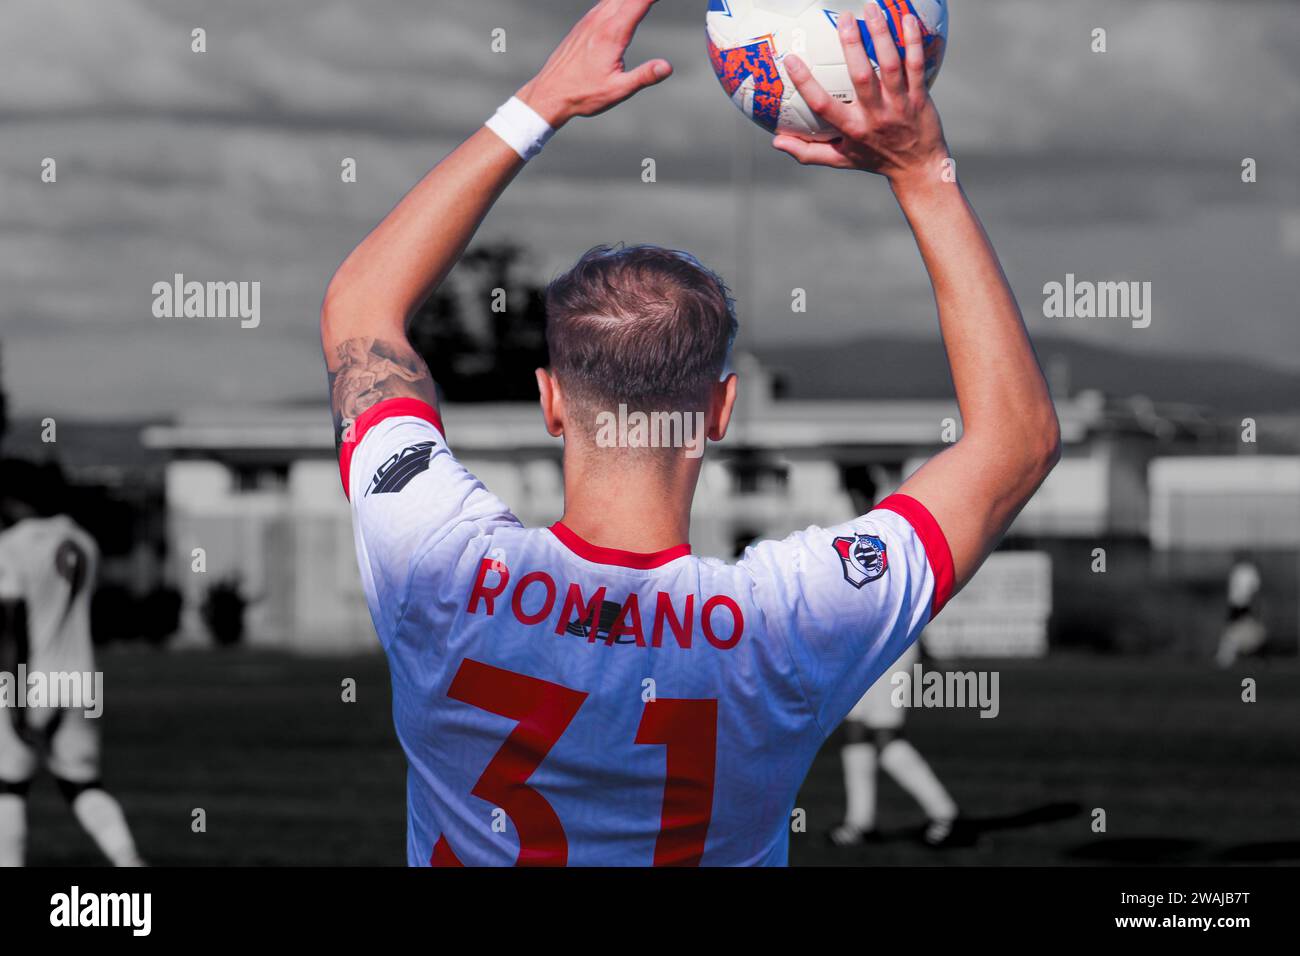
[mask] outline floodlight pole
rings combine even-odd
[[[756,131],[752,123],[740,112],[736,110],[734,120],[735,140],[732,152],[732,174],[734,194],[735,258],[734,291],[739,307],[746,310],[741,320],[748,330],[747,335],[749,347],[753,348],[757,337],[755,333],[753,275],[755,182],[755,165],[754,146]]]

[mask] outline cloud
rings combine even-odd
[[[0,145],[2,325],[15,403],[22,408],[159,412],[237,392],[249,400],[307,394],[317,387],[315,317],[324,286],[339,261],[408,188],[529,76],[586,6],[585,0],[435,0],[116,1],[10,0],[0,41],[0,115],[7,127]],[[1028,0],[956,0],[950,55],[936,91],[966,184],[990,228],[1032,320],[1042,284],[1069,271],[1100,280],[1123,274],[1156,282],[1158,316],[1147,336],[1091,327],[1072,331],[1136,348],[1217,351],[1300,364],[1291,222],[1300,216],[1294,136],[1300,126],[1299,27],[1292,2],[1238,2],[1227,17],[1208,4],[1161,0],[1046,5]],[[666,54],[679,70],[674,79],[599,119],[575,122],[520,179],[485,225],[484,237],[509,236],[531,245],[539,272],[548,276],[595,242],[646,241],[690,248],[740,286],[748,334],[765,343],[857,335],[874,328],[934,335],[933,301],[914,244],[882,182],[800,167],[774,152],[722,95],[702,50],[702,3],[657,5],[628,58],[632,63]],[[179,331],[149,317],[149,287],[179,271],[195,278],[261,280],[266,324],[255,334]],[[753,186],[739,190],[734,179],[741,149],[753,153]],[[1242,185],[1237,170],[1244,155],[1260,160],[1260,183]],[[807,288],[812,310],[799,317],[788,308],[793,287]],[[58,159],[58,185],[38,181],[40,159]],[[1109,53],[1089,52],[1094,26],[1108,29]],[[341,158],[357,160],[360,182],[340,183]],[[190,53],[190,31],[207,29],[209,53]],[[494,28],[506,29],[507,53],[493,53],[489,42]],[[641,182],[644,159],[656,161],[658,182]],[[72,371],[93,354],[96,376]],[[1224,316],[1249,315],[1248,335]]]

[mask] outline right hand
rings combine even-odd
[[[629,98],[641,90],[666,80],[673,72],[672,65],[663,59],[652,60],[630,71],[625,70],[624,57],[638,27],[656,0],[600,0],[578,23],[555,51],[536,77],[520,90],[518,96],[557,129],[574,117],[598,115]]]
[[[884,13],[874,0],[867,0],[866,21],[873,40],[880,71],[878,76],[868,56],[854,16],[841,16],[839,34],[857,99],[851,104],[833,100],[801,59],[790,54],[784,61],[795,86],[816,115],[839,131],[842,137],[830,143],[815,143],[790,135],[777,135],[772,145],[806,165],[821,165],[843,169],[859,169],[883,175],[895,182],[916,175],[940,174],[940,165],[949,155],[939,115],[926,87],[923,39],[919,21],[911,13],[904,18],[905,64],[901,62]]]

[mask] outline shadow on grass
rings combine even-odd
[[[1242,844],[1217,850],[1211,857],[1213,862],[1228,863],[1300,862],[1300,840],[1285,840],[1283,841],[1270,841]]]
[[[1197,840],[1152,836],[1100,840],[1093,843],[1081,844],[1066,850],[1064,855],[1073,860],[1106,863],[1169,865],[1190,864],[1256,864],[1300,861],[1300,840],[1263,841],[1226,846],[1217,846]]]
[[[950,837],[940,846],[945,849],[975,846],[986,835],[995,832],[1027,828],[1073,818],[1083,813],[1083,807],[1078,802],[1062,802],[1051,803],[1012,813],[989,816],[962,816],[957,820]],[[901,842],[905,841],[922,842],[926,826],[913,826],[899,829],[882,830],[878,839],[879,843]]]
[[[1063,853],[1068,858],[1083,862],[1172,865],[1189,863],[1197,853],[1206,847],[1202,841],[1188,839],[1161,837],[1132,837],[1126,838],[1104,839],[1068,848]]]

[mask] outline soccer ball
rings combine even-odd
[[[856,99],[837,32],[840,16],[855,15],[871,62],[876,63],[875,48],[863,18],[865,0],[710,0],[706,23],[710,59],[723,88],[745,115],[771,133],[786,133],[816,140],[830,140],[840,135],[813,114],[787,74],[783,61],[788,53],[798,54],[832,97],[848,104]],[[943,59],[948,33],[947,0],[873,0],[883,9],[902,58],[903,17],[908,13],[916,15],[923,29],[927,87],[935,81]]]

